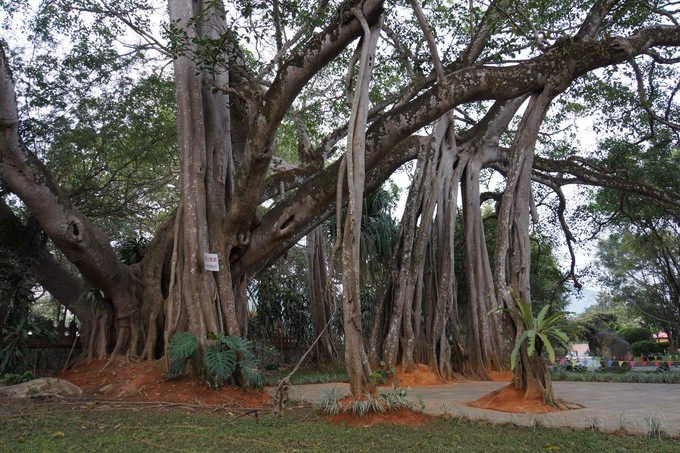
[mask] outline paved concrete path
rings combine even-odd
[[[623,429],[630,433],[680,436],[680,384],[595,383],[589,382],[559,382],[553,382],[555,394],[561,400],[583,406],[584,408],[544,414],[515,414],[469,407],[465,404],[509,384],[505,382],[467,382],[411,388],[410,396],[422,395],[425,406],[424,412],[435,415],[449,414],[453,417],[474,420],[486,420],[497,423],[509,423],[525,426],[565,427],[612,431]],[[294,386],[290,394],[291,399],[312,402],[318,399],[322,391],[335,388],[344,393],[349,393],[348,384],[336,383]]]

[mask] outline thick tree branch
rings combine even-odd
[[[138,309],[133,301],[122,295],[129,284],[130,277],[127,268],[120,263],[105,234],[85,217],[72,203],[37,157],[25,147],[18,134],[18,116],[14,86],[4,49],[0,43],[0,174],[12,191],[18,195],[29,208],[46,233],[54,243],[79,270],[85,279],[102,288],[108,297],[112,298],[117,305],[117,314],[122,317],[128,316]]]
[[[611,10],[620,0],[598,0],[590,10],[584,22],[575,36],[575,40],[583,40],[594,39],[600,31],[604,20]]]
[[[443,83],[438,83],[421,95],[406,104],[396,107],[372,123],[367,133],[367,186],[381,183],[402,163],[415,157],[414,147],[399,144],[422,127],[434,121],[447,111],[463,103],[481,100],[508,100],[542,89],[548,82],[559,89],[566,86],[579,76],[595,69],[624,62],[633,55],[638,55],[656,46],[680,46],[680,27],[654,26],[642,29],[627,38],[608,38],[598,42],[567,43],[531,60],[509,67],[485,66],[472,66],[458,70],[448,69]],[[257,247],[250,247],[243,259],[245,263],[268,262],[267,254],[287,242],[295,243],[299,238],[278,236],[271,228],[282,218],[293,218],[301,226],[300,237],[329,215],[332,210],[327,204],[333,204],[337,166],[332,165],[310,179],[303,188],[267,213],[262,222],[253,232],[252,238]],[[656,190],[657,196],[678,198]],[[597,177],[583,183],[598,184]],[[580,168],[575,162],[568,162],[575,169]],[[544,161],[537,158],[536,164]]]
[[[554,160],[536,156],[534,168],[541,171],[564,174],[565,173],[573,175],[574,179],[566,180],[561,176],[554,180],[561,185],[570,184],[577,184],[597,186],[618,189],[627,192],[635,193],[646,197],[675,207],[680,209],[680,194],[674,193],[651,186],[642,182],[632,181],[615,173],[607,172],[587,164],[586,160],[573,158],[562,160]]]
[[[235,192],[238,196],[230,204],[228,210],[229,225],[249,225],[255,216],[255,211],[274,149],[274,136],[284,116],[289,110],[294,100],[308,81],[344,49],[352,41],[361,36],[362,26],[349,9],[343,9],[339,14],[338,19],[312,38],[300,50],[284,63],[263,98],[257,112],[250,120],[250,132],[241,165],[236,175]],[[378,19],[382,11],[382,0],[360,0],[350,7],[360,10],[371,27]]]

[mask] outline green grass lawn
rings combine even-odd
[[[451,419],[447,421],[439,419],[425,426],[409,427],[378,425],[367,427],[334,426],[321,420],[308,410],[291,412],[275,424],[268,414],[261,415],[259,424],[252,415],[236,418],[236,414],[210,412],[206,409],[157,409],[134,407],[119,408],[92,406],[48,406],[39,406],[24,415],[16,416],[6,413],[0,417],[0,451],[15,452],[90,451],[103,452],[194,451],[198,452],[231,451],[237,452],[320,451],[387,451],[401,452],[408,451],[429,452],[444,451],[487,452],[594,451],[598,452],[645,451],[663,452],[680,451],[680,440],[633,436],[620,436],[594,431],[581,431],[541,428],[535,429]]]
[[[552,371],[551,376],[553,381],[570,381],[593,382],[613,382],[644,383],[667,384],[680,384],[680,372],[675,371],[671,372],[637,372],[633,371],[623,372],[606,372],[598,371],[594,372],[590,371],[577,372],[569,371]]]
[[[304,368],[294,373],[290,380],[291,385],[297,385],[342,382],[348,382],[347,370],[343,368],[331,369],[327,370],[309,369]],[[276,386],[280,380],[286,377],[290,371],[289,369],[284,369],[280,370],[270,371],[265,372],[265,385],[270,386]]]

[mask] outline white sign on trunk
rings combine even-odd
[[[219,265],[218,254],[212,253],[208,253],[204,253],[204,258],[205,270],[215,272],[219,271]]]

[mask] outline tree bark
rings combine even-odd
[[[329,324],[333,316],[328,292],[327,281],[326,263],[323,240],[323,226],[319,225],[307,237],[307,251],[310,294],[310,307],[314,337],[319,339],[315,346],[314,359],[317,364],[324,366],[335,366],[338,362],[338,353],[333,338],[332,331]]]
[[[342,268],[344,333],[345,337],[345,362],[350,383],[350,391],[355,399],[362,399],[373,391],[374,384],[369,383],[368,378],[371,373],[370,365],[365,350],[361,323],[360,266],[360,247],[362,212],[364,193],[365,167],[365,136],[368,108],[368,93],[372,70],[375,63],[375,52],[380,33],[381,21],[371,29],[360,10],[355,9],[354,13],[362,24],[364,32],[361,48],[359,73],[353,98],[347,141],[348,156],[347,161],[348,205],[343,234]]]
[[[552,100],[558,91],[553,88],[547,88],[531,97],[510,150],[510,158],[507,183],[502,197],[497,226],[495,260],[496,288],[505,307],[516,310],[515,297],[522,298],[531,304],[529,279],[530,261],[529,218],[532,211],[531,170],[539,129]],[[559,407],[559,403],[553,394],[550,375],[546,364],[541,358],[542,344],[538,341],[536,353],[531,356],[526,355],[526,346],[523,346],[515,369],[513,382],[516,388],[523,390],[528,397],[540,395],[545,403]],[[513,316],[517,340],[524,330],[523,321]]]
[[[186,320],[185,325],[178,324],[176,329],[190,331],[198,337],[201,351],[207,347],[209,332],[224,332],[235,335],[245,334],[245,325],[239,323],[237,304],[245,302],[235,294],[232,279],[230,257],[233,248],[247,243],[248,238],[229,235],[226,221],[227,203],[231,202],[234,172],[231,146],[229,100],[227,95],[212,88],[213,81],[222,86],[229,86],[229,73],[225,71],[212,73],[198,68],[199,61],[194,61],[195,55],[186,54],[177,56],[173,61],[176,87],[178,135],[180,158],[181,208],[178,213],[175,245],[177,249],[173,259],[175,281],[172,282],[172,303],[177,309],[172,320]],[[214,39],[227,30],[220,16],[221,10],[211,3],[170,0],[169,5],[170,20],[185,29],[189,38]],[[207,270],[204,257],[206,253],[217,254],[219,271]],[[191,25],[190,21],[205,10],[207,17]],[[231,49],[221,49],[228,55]]]

